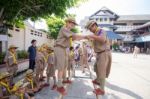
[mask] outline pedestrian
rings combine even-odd
[[[17,74],[18,66],[18,62],[16,50],[17,48],[19,48],[14,45],[10,45],[7,53],[6,54],[5,59],[4,57],[4,62],[6,62],[6,69],[9,74],[10,72],[11,78],[10,84],[12,87],[14,83],[13,80],[14,76]]]
[[[34,38],[31,42],[32,45],[28,48],[29,58],[29,69],[32,69],[34,71],[35,66],[35,62],[36,52],[36,44],[37,42]]]
[[[82,64],[81,68],[82,66],[82,72],[84,73],[85,72],[85,68],[87,68],[90,72],[90,69],[88,63],[88,54],[87,47],[85,42],[83,42],[83,49],[82,47],[83,51],[82,58],[81,57],[82,61],[81,60]]]
[[[46,72],[47,76],[47,86],[49,86],[50,82],[50,77],[53,77],[53,85],[51,89],[53,90],[57,88],[56,81],[55,71],[54,58],[54,48],[52,47],[48,47],[47,51],[48,53],[48,58],[47,62],[48,64]]]
[[[98,88],[93,91],[95,94],[104,95],[105,93],[105,80],[109,75],[111,67],[111,59],[112,59],[110,50],[110,46],[109,41],[106,35],[106,33],[103,29],[99,28],[96,22],[94,21],[89,21],[86,26],[86,28],[90,30],[93,34],[87,36],[87,38],[93,40],[93,44],[95,53],[97,54],[95,66],[96,74],[97,78],[91,82],[95,83],[93,84],[97,84],[101,87],[99,88]]]
[[[135,58],[137,58],[137,54],[140,52],[140,48],[139,50],[138,46],[135,45],[134,47],[133,56]]]
[[[68,18],[65,20],[65,24],[60,30],[58,36],[55,42],[55,46],[54,50],[55,60],[56,66],[58,70],[58,74],[57,76],[58,80],[57,84],[58,88],[57,86],[57,91],[61,93],[62,94],[66,94],[66,92],[65,88],[64,88],[62,83],[63,79],[63,75],[64,75],[67,68],[68,57],[66,53],[67,53],[66,50],[67,47],[68,49],[71,45],[72,40],[80,40],[84,38],[83,36],[75,34],[72,31],[71,33],[71,29],[73,29],[77,23],[76,23],[74,18]],[[65,78],[64,80],[66,80]]]
[[[42,44],[41,48],[42,46],[42,53],[44,57],[44,67],[42,71],[42,76],[40,80],[43,81],[45,80],[43,79],[47,77],[45,76],[44,75],[44,70],[46,70],[48,63],[47,64],[48,58],[48,51],[47,53],[48,45],[46,44]]]
[[[71,79],[74,74],[74,48],[71,46],[69,49],[69,51],[68,56],[69,54],[68,59],[68,75],[67,82],[71,82],[70,83],[72,82]]]
[[[80,57],[79,53],[79,49],[80,45],[79,45],[75,47],[74,54],[75,66],[78,67],[79,67]]]
[[[43,48],[42,47],[38,47],[37,50],[37,54],[35,60],[36,67],[35,65],[36,69],[35,67],[36,77],[37,81],[40,82],[43,76],[44,65],[45,61],[44,60],[44,56],[42,52],[43,52]]]

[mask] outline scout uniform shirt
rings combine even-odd
[[[70,37],[72,37],[73,33],[74,32],[72,32],[65,27],[62,27],[59,32],[57,39],[55,43],[56,47],[58,45],[62,47],[67,48],[68,47],[69,49],[71,45],[70,42]]]
[[[13,74],[16,73],[17,69],[18,69],[18,65],[16,64],[18,64],[17,60],[17,56],[16,53],[11,53],[13,52],[8,51],[8,53],[6,53],[6,55],[4,59],[4,61],[8,63],[8,67],[7,68],[9,73]]]
[[[43,68],[44,70],[44,65],[45,61],[44,63],[44,57],[43,53],[39,52],[38,51],[35,59],[36,65],[36,72],[38,73],[42,72]]]
[[[94,40],[93,42],[94,46],[94,50],[96,54],[97,53],[107,50],[111,49],[110,48],[109,39],[108,41],[107,35],[105,31],[101,29],[101,30],[98,31],[95,35],[104,37],[106,41],[104,42],[106,43],[101,43],[101,42]]]

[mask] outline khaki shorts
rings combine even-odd
[[[61,47],[59,46],[58,46],[54,48],[54,54],[55,60],[54,58],[55,62],[54,64],[56,67],[56,69],[61,70],[63,70],[67,68],[68,64],[68,55],[66,53],[66,48]]]
[[[54,65],[50,66],[47,66],[47,71],[46,72],[48,77],[49,77],[55,76],[55,69]]]
[[[9,66],[7,71],[12,75],[16,74],[18,69],[18,65],[14,65],[16,64]]]

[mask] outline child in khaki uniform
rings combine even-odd
[[[89,21],[86,26],[86,28],[90,30],[90,31],[94,33],[91,35],[86,36],[88,37],[86,38],[91,39],[93,40],[94,50],[97,55],[95,66],[96,73],[97,77],[96,79],[92,81],[93,83],[98,85],[101,87],[99,88],[98,88],[93,91],[95,94],[104,95],[105,93],[104,86],[105,88],[105,77],[106,79],[109,75],[111,67],[111,63],[112,59],[110,50],[110,46],[109,41],[107,37],[107,35],[105,31],[99,28],[98,27],[97,23],[94,21]]]
[[[85,68],[87,68],[90,72],[90,69],[88,63],[88,54],[86,44],[87,43],[83,42],[83,49],[82,62],[82,72],[84,73],[85,72]]]
[[[11,90],[12,86],[10,86],[9,82],[10,84],[10,79],[11,75],[7,72],[2,72],[4,73],[0,73],[0,99],[2,98],[3,99],[5,97],[9,97],[7,96],[11,94]],[[6,90],[5,92],[3,89],[4,87]]]
[[[50,77],[53,77],[54,83],[52,87],[52,90],[56,89],[57,85],[56,87],[56,81],[55,70],[54,61],[54,57],[53,48],[51,47],[49,47],[47,51],[48,53],[48,58],[47,62],[48,64],[46,72],[47,76],[47,82],[48,86],[50,83],[49,79],[50,81]]]
[[[47,54],[48,45],[46,44],[42,44],[41,48],[42,46],[42,53],[44,57],[44,66],[42,72],[42,78],[41,76],[40,81],[44,81],[44,78],[47,78],[43,75],[44,73],[45,68],[46,70],[48,63],[47,65],[48,57],[48,52]]]
[[[42,47],[38,47],[37,52],[36,59],[35,57],[35,61],[36,65],[35,63],[36,67],[35,70],[36,68],[36,77],[37,81],[41,81],[39,80],[43,77],[44,65],[45,61],[44,60],[44,56],[42,52],[43,52],[43,48]]]
[[[68,71],[68,77],[66,83],[72,83],[71,78],[73,76],[74,70],[74,66],[73,68],[74,62],[74,51],[73,47],[71,47],[69,48],[68,59],[68,69],[67,67]]]
[[[79,39],[77,40],[83,39],[83,36],[77,35],[70,31],[71,29],[75,27],[76,24],[77,26],[77,23],[76,23],[74,18],[68,18],[66,21],[66,23],[60,30],[57,38],[55,42],[55,46],[54,51],[55,59],[56,67],[58,70],[58,75],[57,75],[58,80],[57,87],[58,85],[57,90],[57,91],[61,93],[62,94],[66,94],[65,88],[64,88],[62,83],[63,77],[67,68],[68,57],[66,53],[66,48],[69,48],[71,44],[70,45],[71,39],[75,40],[73,39]]]
[[[18,68],[18,64],[16,52],[17,47],[14,45],[10,45],[10,46],[7,53],[6,54],[5,59],[4,57],[4,62],[6,62],[6,67],[7,71],[11,74],[9,75],[13,75],[11,76],[11,80],[10,84],[13,85],[13,81],[14,75],[16,75]]]

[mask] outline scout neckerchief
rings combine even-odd
[[[25,78],[30,82],[30,83],[32,90],[34,88],[33,79],[28,77]]]
[[[17,64],[17,60],[14,52],[13,54],[10,50],[10,53],[13,58],[13,63],[16,64]]]
[[[74,52],[72,51],[70,51],[70,56],[73,57]]]
[[[48,62],[48,57],[53,54],[54,54],[54,52],[50,52],[47,56],[47,60]]]
[[[2,81],[1,80],[0,85],[5,87],[10,94],[11,92],[8,82],[6,83],[5,83]]]
[[[73,43],[72,37],[70,37],[70,48],[72,45],[72,41]]]

